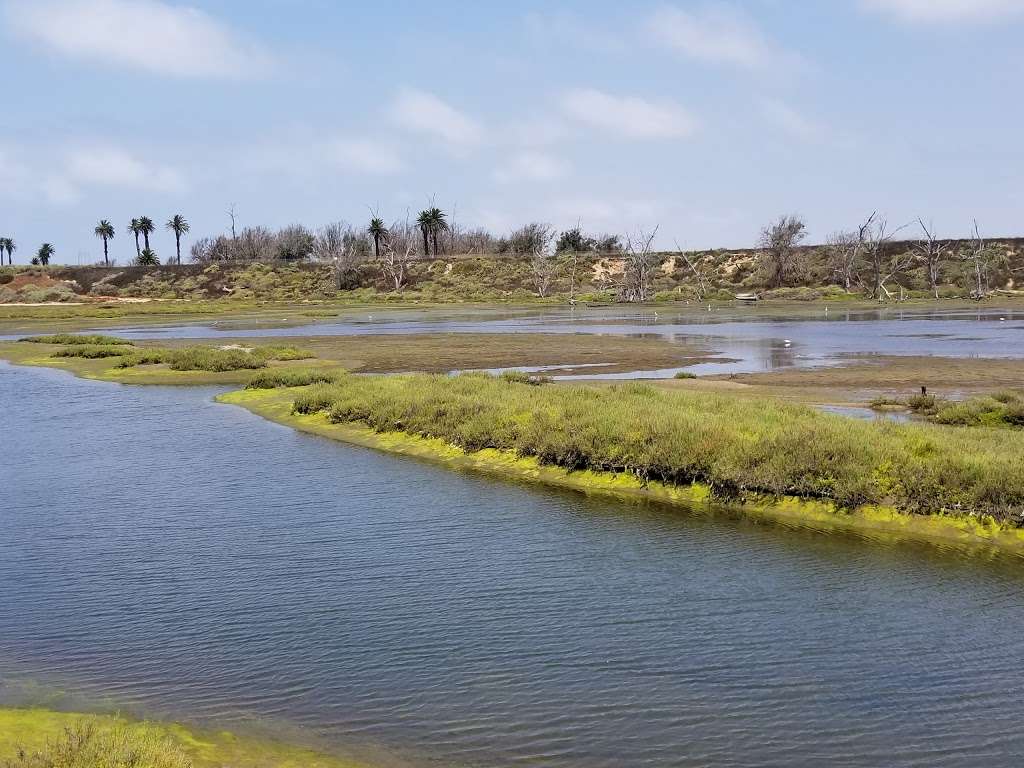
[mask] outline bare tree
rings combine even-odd
[[[998,259],[1000,254],[987,243],[981,235],[977,220],[973,220],[973,234],[970,241],[961,252],[960,256],[961,260],[970,264],[974,272],[975,289],[973,293],[975,299],[983,299],[988,292],[989,282],[989,272]]]
[[[857,233],[849,232],[835,232],[827,238],[827,246],[829,264],[833,274],[846,291],[850,291],[857,278],[857,270],[861,255],[861,241]]]
[[[702,301],[710,292],[710,282],[708,278],[709,254],[689,254],[682,249],[676,241],[676,255],[683,259],[696,279],[697,283],[697,300]]]
[[[395,291],[399,291],[404,288],[407,278],[407,267],[409,263],[415,260],[420,233],[418,227],[411,223],[408,211],[404,222],[394,222],[383,237],[380,253],[381,269],[393,282]]]
[[[886,219],[873,212],[858,230],[858,243],[870,270],[871,280],[870,297],[882,300],[882,293],[891,298],[892,294],[886,287],[886,283],[898,274],[904,271],[912,264],[914,255],[913,250],[896,253],[889,246],[894,236],[907,225],[890,230]]]
[[[529,232],[530,266],[534,284],[538,296],[542,298],[546,297],[557,270],[557,263],[553,247],[555,233],[550,225],[535,223],[528,226]]]
[[[806,225],[802,218],[797,215],[781,216],[776,222],[762,230],[759,245],[764,251],[762,258],[768,273],[768,287],[777,288],[783,286],[793,270],[798,256],[797,246],[806,237]]]
[[[231,222],[231,234],[232,240],[236,240],[236,203],[231,203],[227,212]]]
[[[625,243],[623,283],[620,287],[620,299],[629,302],[645,302],[651,297],[651,287],[655,271],[662,260],[653,250],[653,242],[657,234],[658,226],[649,232],[638,231],[634,236],[628,234],[624,237]]]
[[[940,277],[941,263],[948,258],[948,253],[954,245],[950,242],[938,240],[934,234],[934,225],[926,225],[919,217],[918,222],[924,236],[923,240],[918,243],[917,248],[918,253],[925,265],[929,288],[935,298],[939,299],[938,288]]]
[[[312,245],[312,255],[314,259],[331,264],[333,273],[338,290],[355,287],[359,284],[359,267],[368,259],[369,245],[361,235],[345,222],[333,222],[323,227],[317,232]]]
[[[234,242],[233,252],[233,259],[248,261],[272,261],[277,256],[275,235],[267,228],[260,226],[244,228]]]

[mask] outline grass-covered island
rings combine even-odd
[[[227,766],[250,768],[357,768],[357,763],[337,759],[306,749],[266,740],[242,738],[226,731],[209,732],[193,730],[181,725],[135,721],[118,716],[74,714],[41,709],[0,709],[0,767],[5,768],[219,768]]]
[[[515,376],[497,377],[484,374],[443,375],[359,376],[335,372],[333,381],[310,384],[312,373],[265,372],[251,389],[222,396],[222,400],[301,429],[378,448],[580,489],[688,502],[717,500],[759,515],[853,528],[871,528],[919,537],[994,543],[1013,549],[1024,549],[1021,514],[1024,509],[1024,434],[1011,430],[858,421],[768,399],[739,398],[726,394],[668,390],[635,382],[611,387],[542,385]],[[277,388],[306,383],[302,389]]]

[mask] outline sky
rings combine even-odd
[[[144,214],[161,224],[178,212],[192,223],[188,240],[229,231],[228,209],[234,206],[239,226],[302,224],[314,228],[338,219],[362,226],[374,211],[390,222],[435,202],[464,227],[482,226],[503,233],[532,220],[609,234],[657,228],[661,248],[750,247],[766,223],[787,212],[805,216],[811,241],[854,227],[875,209],[897,225],[923,218],[945,236],[965,235],[975,217],[987,235],[1024,234],[1024,99],[1024,0],[681,0],[645,3],[604,0],[369,2],[302,0],[0,0],[0,233],[17,241],[16,262],[26,263],[44,240],[56,246],[55,263],[93,263],[103,256],[93,229],[101,217],[115,223],[112,257],[126,264],[135,253],[128,220]],[[173,235],[161,228],[152,245],[164,260],[173,253]]]

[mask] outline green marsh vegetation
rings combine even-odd
[[[893,408],[902,408],[927,418],[935,423],[950,426],[1024,428],[1024,398],[1018,391],[1004,390],[992,394],[973,397],[963,400],[947,400],[933,395],[921,394],[905,399],[886,397],[875,398],[871,403],[872,408],[883,410]]]
[[[482,374],[455,376],[415,374],[390,377],[342,376],[337,383],[315,385],[295,397],[292,407],[295,414],[324,413],[333,423],[362,423],[379,432],[400,432],[443,440],[470,453],[491,447],[569,470],[590,470],[631,474],[643,480],[678,485],[701,482],[725,499],[752,493],[826,500],[848,509],[874,504],[918,514],[961,513],[990,516],[1005,523],[1018,524],[1024,504],[1024,436],[1003,431],[860,422],[773,400],[665,389],[634,383],[605,387],[567,386],[535,387]]]
[[[48,344],[71,345],[112,346],[118,345],[131,346],[133,342],[129,340],[102,334],[86,334],[80,335],[63,333],[50,335],[32,336],[18,339],[22,342]]]
[[[288,388],[308,386],[314,384],[335,383],[346,372],[311,368],[276,368],[258,371],[246,385],[246,389],[263,389]]]
[[[269,361],[291,361],[309,359],[315,357],[311,352],[290,346],[267,346],[251,348],[219,348],[198,346],[175,349],[149,348],[124,356],[116,367],[129,368],[141,365],[165,364],[173,371],[199,371],[222,372],[249,369],[258,369],[267,367]]]
[[[193,764],[177,742],[164,732],[154,727],[119,723],[101,725],[97,719],[84,719],[79,722],[65,726],[61,733],[50,738],[38,748],[19,748],[0,764],[5,768],[193,768]]]

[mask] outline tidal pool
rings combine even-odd
[[[608,374],[588,374],[585,378],[670,378],[681,369],[700,374],[744,373],[794,368],[820,367],[841,364],[852,355],[922,355],[1011,359],[1024,359],[1024,312],[999,308],[934,310],[906,310],[894,308],[848,310],[839,305],[780,311],[771,307],[715,307],[710,311],[697,307],[570,309],[365,310],[344,312],[336,319],[311,319],[298,312],[269,312],[259,321],[217,321],[185,325],[114,328],[108,332],[134,339],[186,338],[213,339],[246,336],[265,337],[437,333],[583,333],[662,338],[706,349],[719,359],[690,367]]]
[[[1024,562],[1019,558],[878,542],[765,525],[726,513],[621,503],[496,481],[307,436],[211,400],[215,389],[134,387],[79,380],[59,371],[0,365],[0,691],[58,689],[105,707],[235,728],[259,728],[324,746],[368,748],[418,766],[752,766],[775,765],[914,766],[1013,765],[1024,759]]]

